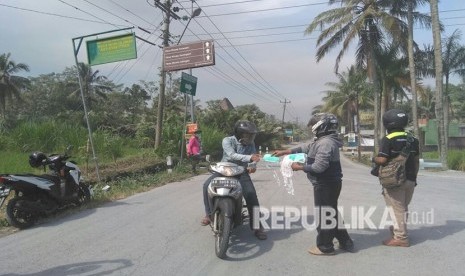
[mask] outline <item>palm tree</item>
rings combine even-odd
[[[405,1],[392,1],[392,7],[391,12],[399,18],[403,18],[407,20],[408,31],[407,46],[408,64],[410,75],[410,89],[412,96],[412,108],[414,128],[415,137],[419,137],[418,115],[417,112],[418,108],[417,99],[417,79],[414,56],[414,47],[416,47],[415,43],[413,39],[413,27],[415,22],[419,22],[423,27],[431,28],[431,20],[430,16],[424,15],[415,11],[416,7],[420,5],[424,4],[428,2],[427,0],[409,0]]]
[[[449,128],[449,113],[451,106],[450,107],[449,79],[452,74],[457,74],[461,76],[465,76],[465,47],[459,44],[461,38],[461,34],[460,30],[456,29],[451,36],[445,39],[444,43],[444,47],[442,55],[443,65],[443,74],[445,79],[444,96],[444,126],[447,131]],[[445,135],[446,148],[448,148],[448,135]]]
[[[14,74],[23,71],[29,72],[29,66],[23,63],[16,63],[10,59],[11,55],[10,53],[0,55],[0,112],[3,118],[5,114],[6,101],[10,100],[14,97],[16,98],[20,98],[20,93],[21,89],[25,88],[30,81],[26,78],[14,75]]]
[[[113,90],[112,85],[107,79],[107,77],[99,75],[99,70],[93,71],[90,65],[83,63],[78,63],[77,71],[82,82],[82,90],[86,105],[90,111],[92,106],[93,102],[98,102],[98,99],[106,99],[106,92],[109,92]],[[78,96],[80,92],[79,83],[76,81],[72,81],[67,85],[73,89],[72,95]]]
[[[336,59],[335,68],[337,74],[340,61],[352,42],[358,40],[356,52],[356,58],[357,66],[362,66],[366,67],[370,81],[375,86],[374,90],[375,134],[375,151],[378,148],[380,111],[379,107],[380,97],[375,71],[376,63],[374,52],[381,46],[387,37],[395,41],[401,41],[401,37],[407,37],[407,31],[406,24],[401,20],[396,17],[391,15],[387,9],[392,3],[392,1],[382,0],[330,0],[329,4],[341,3],[341,7],[325,11],[316,16],[310,25],[309,25],[304,33],[309,34],[317,30],[322,29],[317,41],[318,47],[316,57],[318,62],[332,49],[342,42],[342,46]]]
[[[325,91],[327,95],[323,98],[324,104],[321,110],[333,113],[344,119],[345,118],[351,132],[356,132],[358,135],[358,141],[361,142],[360,121],[360,105],[367,106],[369,101],[369,89],[366,80],[366,73],[363,69],[358,69],[354,66],[352,66],[345,72],[337,74],[339,82],[330,82],[325,84],[333,89]],[[361,149],[359,145],[358,150],[358,159],[361,160]]]
[[[447,150],[445,136],[447,135],[444,123],[443,102],[443,89],[442,85],[443,75],[443,68],[441,50],[442,49],[438,6],[438,0],[430,0],[430,6],[432,22],[432,29],[434,45],[435,77],[436,75],[436,103],[435,105],[436,117],[438,121],[438,138],[439,136],[438,146],[441,163],[444,168],[447,168]]]
[[[407,58],[401,56],[400,49],[397,45],[393,44],[378,49],[375,53],[375,57],[377,61],[377,72],[381,87],[381,112],[382,114],[389,109],[398,101],[404,99],[408,99],[404,89],[410,87],[410,77],[407,69],[408,67],[408,62]],[[384,134],[383,126],[382,129]]]
[[[366,83],[366,73],[362,70],[358,70],[352,65],[347,71],[337,74],[338,82],[329,82],[325,84],[331,88],[325,91],[326,95],[323,99],[324,104],[322,108],[322,112],[329,112],[334,114],[343,119],[351,132],[355,131],[356,122],[354,122],[355,115],[357,114],[357,108],[359,96],[363,91],[361,91]]]

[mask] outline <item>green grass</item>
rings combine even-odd
[[[14,152],[8,151],[0,151],[0,156],[2,156],[0,164],[0,174],[17,173],[33,173],[38,171],[31,167],[28,162],[29,158],[29,153]]]
[[[465,171],[465,151],[457,150],[449,150],[448,153],[447,163],[448,167],[452,170]],[[438,160],[439,156],[438,152],[424,152],[423,154],[423,158],[426,159]]]

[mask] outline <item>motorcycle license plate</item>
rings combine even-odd
[[[0,188],[0,197],[6,197],[8,196],[10,192],[10,188],[3,186],[1,187]]]
[[[211,182],[213,187],[228,187],[232,188],[237,186],[238,184],[239,186],[239,181],[235,179],[215,179]]]

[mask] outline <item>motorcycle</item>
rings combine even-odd
[[[25,229],[34,225],[40,217],[44,217],[55,213],[59,210],[72,206],[78,206],[90,200],[93,193],[92,186],[83,183],[81,176],[81,171],[74,161],[68,161],[71,156],[67,155],[71,149],[70,145],[66,150],[64,154],[52,154],[48,156],[40,152],[35,152],[30,155],[29,162],[32,167],[38,167],[43,166],[44,171],[49,167],[49,173],[40,175],[30,174],[0,174],[0,208],[13,190],[15,192],[14,197],[10,198],[6,207],[6,218],[9,224],[20,229]]]
[[[225,258],[229,243],[230,234],[233,228],[242,225],[243,220],[246,216],[245,202],[243,199],[242,188],[238,178],[245,170],[245,168],[234,163],[228,162],[220,162],[210,166],[211,171],[218,173],[218,176],[212,179],[208,186],[208,197],[212,212],[210,216],[211,226],[215,236],[215,255],[221,259]]]

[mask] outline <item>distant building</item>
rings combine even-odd
[[[231,103],[228,98],[223,98],[220,103],[220,108],[225,111],[234,110],[234,106]]]

